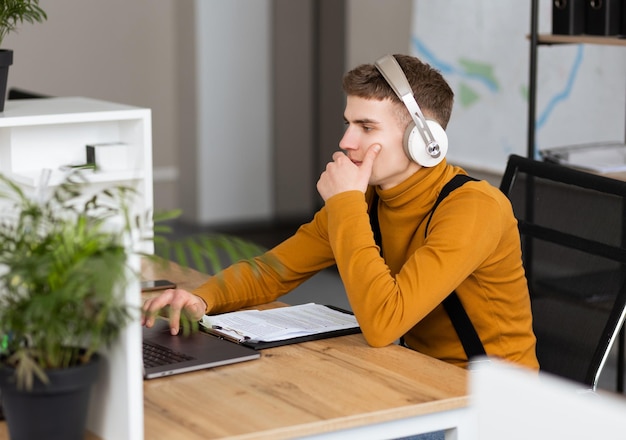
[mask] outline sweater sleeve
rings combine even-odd
[[[262,255],[251,260],[237,262],[210,278],[207,282],[195,289],[193,293],[203,298],[207,304],[206,313],[222,313],[273,301],[292,290],[321,270],[334,264],[334,258],[328,242],[325,208],[321,209],[310,223],[301,226],[294,235]]]
[[[374,241],[365,199],[362,193],[352,192],[339,194],[327,201],[329,240],[352,307],[367,341],[372,346],[388,345],[406,333],[437,306],[491,254],[497,245],[501,229],[498,203],[489,196],[479,191],[471,191],[461,188],[444,200],[438,208],[429,226],[428,238],[424,240],[425,221],[417,229],[407,247],[406,254],[401,257],[404,262],[394,274],[380,254]],[[381,228],[383,235],[394,234],[394,229],[402,229],[408,226],[385,224],[381,218]],[[385,253],[396,250],[386,248]]]

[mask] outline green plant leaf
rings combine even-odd
[[[5,36],[12,32],[15,32],[19,26],[25,22],[29,23],[42,22],[47,19],[47,15],[43,9],[39,6],[39,0],[2,0],[0,3],[0,47]]]

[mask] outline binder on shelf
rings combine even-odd
[[[360,328],[354,316],[351,312],[332,306],[309,303],[305,304],[264,310],[246,310],[215,315],[205,315],[200,322],[201,328],[207,332],[236,343],[256,349],[260,349],[358,333],[360,333]]]
[[[623,0],[587,0],[585,11],[585,33],[592,35],[614,36],[619,35],[621,31],[622,11],[622,4]]]
[[[555,163],[598,173],[603,174],[623,172],[626,171],[626,144],[619,142],[605,142],[601,143],[584,144],[571,146],[565,146],[541,150],[539,152],[544,161]]]
[[[129,148],[127,144],[123,142],[106,142],[104,143],[96,143],[86,145],[86,161],[88,165],[94,166],[97,171],[122,171],[128,169],[128,152]]]
[[[585,8],[587,0],[553,0],[552,5],[552,30],[553,34],[566,35],[579,35],[584,33],[585,29]]]

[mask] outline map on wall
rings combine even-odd
[[[529,62],[530,2],[521,1],[471,0],[414,0],[411,41],[412,53],[441,72],[455,92],[455,104],[447,132],[449,139],[449,162],[463,166],[498,172],[503,170],[509,154],[527,155],[527,129]],[[562,146],[601,142],[624,142],[626,127],[626,47],[583,45],[539,46],[538,53],[536,128],[536,146],[538,150]],[[539,33],[551,33],[551,1],[542,0],[539,9]]]

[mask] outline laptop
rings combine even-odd
[[[260,358],[260,353],[254,349],[228,341],[201,331],[194,332],[187,336],[181,334],[176,336],[171,335],[168,322],[158,318],[152,328],[143,327],[143,343],[144,379],[149,379],[183,373],[256,359]]]

